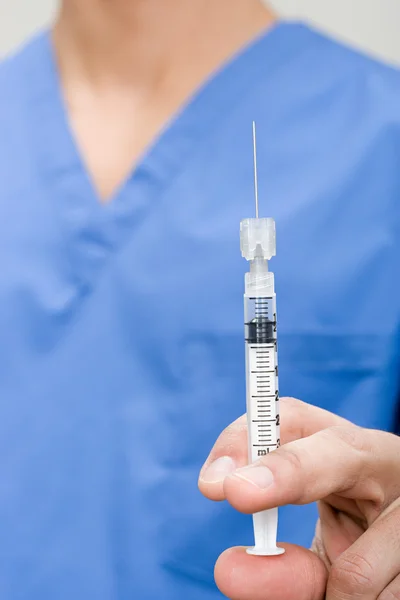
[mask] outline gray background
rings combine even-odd
[[[383,59],[400,65],[400,0],[273,0],[272,3],[283,15],[295,18],[299,17],[307,19],[340,38],[353,44]],[[39,28],[49,23],[56,9],[57,0],[0,0],[0,56],[15,48],[27,37]]]

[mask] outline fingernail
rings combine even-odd
[[[235,471],[236,465],[232,458],[227,456],[219,458],[209,465],[209,467],[202,473],[201,478],[204,481],[208,483],[214,483],[223,482],[226,477]]]
[[[266,467],[262,466],[258,466],[254,467],[250,466],[237,470],[233,475],[255,486],[260,489],[266,489],[272,485],[274,478],[272,472]]]

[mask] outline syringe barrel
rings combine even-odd
[[[245,295],[244,313],[245,317],[245,339],[247,343],[256,344],[268,344],[275,343],[277,339],[276,310],[276,297],[274,293],[272,296],[256,297],[250,297]]]
[[[246,294],[244,298],[245,326],[247,411],[249,437],[249,461],[254,462],[278,448],[280,444],[279,389],[277,339],[276,296],[252,297]]]

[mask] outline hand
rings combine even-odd
[[[285,544],[286,552],[283,556],[266,558],[250,556],[241,548],[230,549],[219,558],[215,569],[216,582],[222,592],[232,600],[352,600],[394,600],[400,596],[400,439],[389,433],[362,429],[334,415],[296,400],[284,399],[281,403],[281,434],[283,446],[251,466],[247,466],[247,430],[245,417],[235,422],[221,434],[200,474],[199,488],[206,497],[215,501],[226,500],[239,511],[250,514],[266,509],[289,504],[305,504],[318,501],[320,518],[312,551]]]

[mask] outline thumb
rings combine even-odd
[[[286,553],[279,557],[263,557],[249,556],[243,548],[233,548],[222,554],[217,563],[215,570],[215,578],[220,591],[231,600],[293,600],[324,600],[327,581],[327,571],[322,561],[312,552],[300,547],[289,545],[284,545]]]

